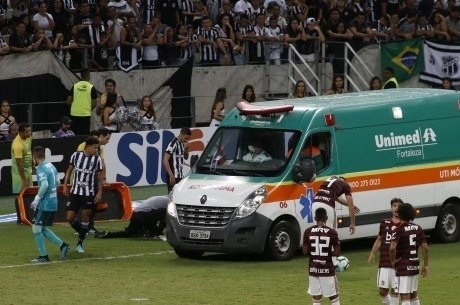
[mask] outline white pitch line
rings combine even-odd
[[[66,260],[57,260],[46,263],[30,263],[15,265],[0,266],[0,269],[18,268],[22,267],[37,266],[52,264],[65,263],[78,262],[87,261],[108,260],[121,259],[125,259],[146,256],[150,256],[167,254],[174,253],[174,251],[164,251],[162,252],[156,252],[148,253],[134,254],[117,256],[97,257],[86,258]]]

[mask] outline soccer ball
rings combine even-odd
[[[337,256],[334,262],[335,271],[338,272],[342,272],[348,269],[348,268],[350,264],[348,259],[344,256]]]

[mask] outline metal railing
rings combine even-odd
[[[292,84],[296,84],[297,81],[294,77],[294,71],[298,73],[302,80],[303,80],[314,95],[320,95],[321,91],[321,80],[318,76],[318,71],[314,71],[294,46],[293,44],[288,44],[289,48],[288,62],[289,66],[288,72],[289,86],[288,91],[291,95],[293,92],[293,88]],[[307,78],[299,68],[296,61],[300,61],[301,64],[303,64],[316,82],[316,86],[313,85]]]
[[[60,118],[65,115],[68,116],[70,108],[66,103],[66,101],[48,102],[43,102],[26,103],[11,103],[12,112],[18,123],[26,122],[30,124],[34,132],[40,131],[38,138],[51,136],[51,130],[59,130]],[[188,100],[189,115],[182,115],[172,116],[169,112],[169,116],[164,114],[156,118],[162,126],[170,125],[174,128],[174,122],[178,120],[182,122],[189,122],[190,127],[196,127],[195,110],[195,97],[191,96],[185,96],[183,97],[171,97],[171,104],[176,99]],[[141,101],[139,99],[135,100],[125,100],[127,107],[138,107]],[[163,100],[160,98],[151,97],[153,101],[159,103]],[[49,106],[53,108],[53,112],[48,110]],[[97,126],[101,122],[96,122]]]

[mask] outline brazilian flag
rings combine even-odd
[[[382,72],[385,67],[392,67],[395,73],[395,77],[399,82],[407,80],[416,75],[420,74],[424,69],[423,42],[421,38],[411,39],[412,40],[394,42],[384,43],[381,44],[381,68]]]

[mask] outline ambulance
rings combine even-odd
[[[304,230],[314,223],[311,206],[315,192],[321,183],[332,176],[344,176],[351,186],[355,204],[361,211],[356,217],[356,234],[350,235],[348,229],[350,222],[347,208],[337,203],[339,236],[341,240],[375,237],[381,220],[390,216],[390,199],[397,197],[414,205],[417,213],[416,222],[440,242],[454,242],[459,239],[460,201],[460,93],[455,90],[420,89],[394,89],[252,103],[240,102],[229,112],[188,175],[170,192],[170,201],[167,211],[167,239],[179,257],[198,258],[205,252],[238,253],[262,253],[274,260],[289,260],[301,245]],[[268,157],[264,161],[254,162],[243,157],[254,152],[254,140]]]

